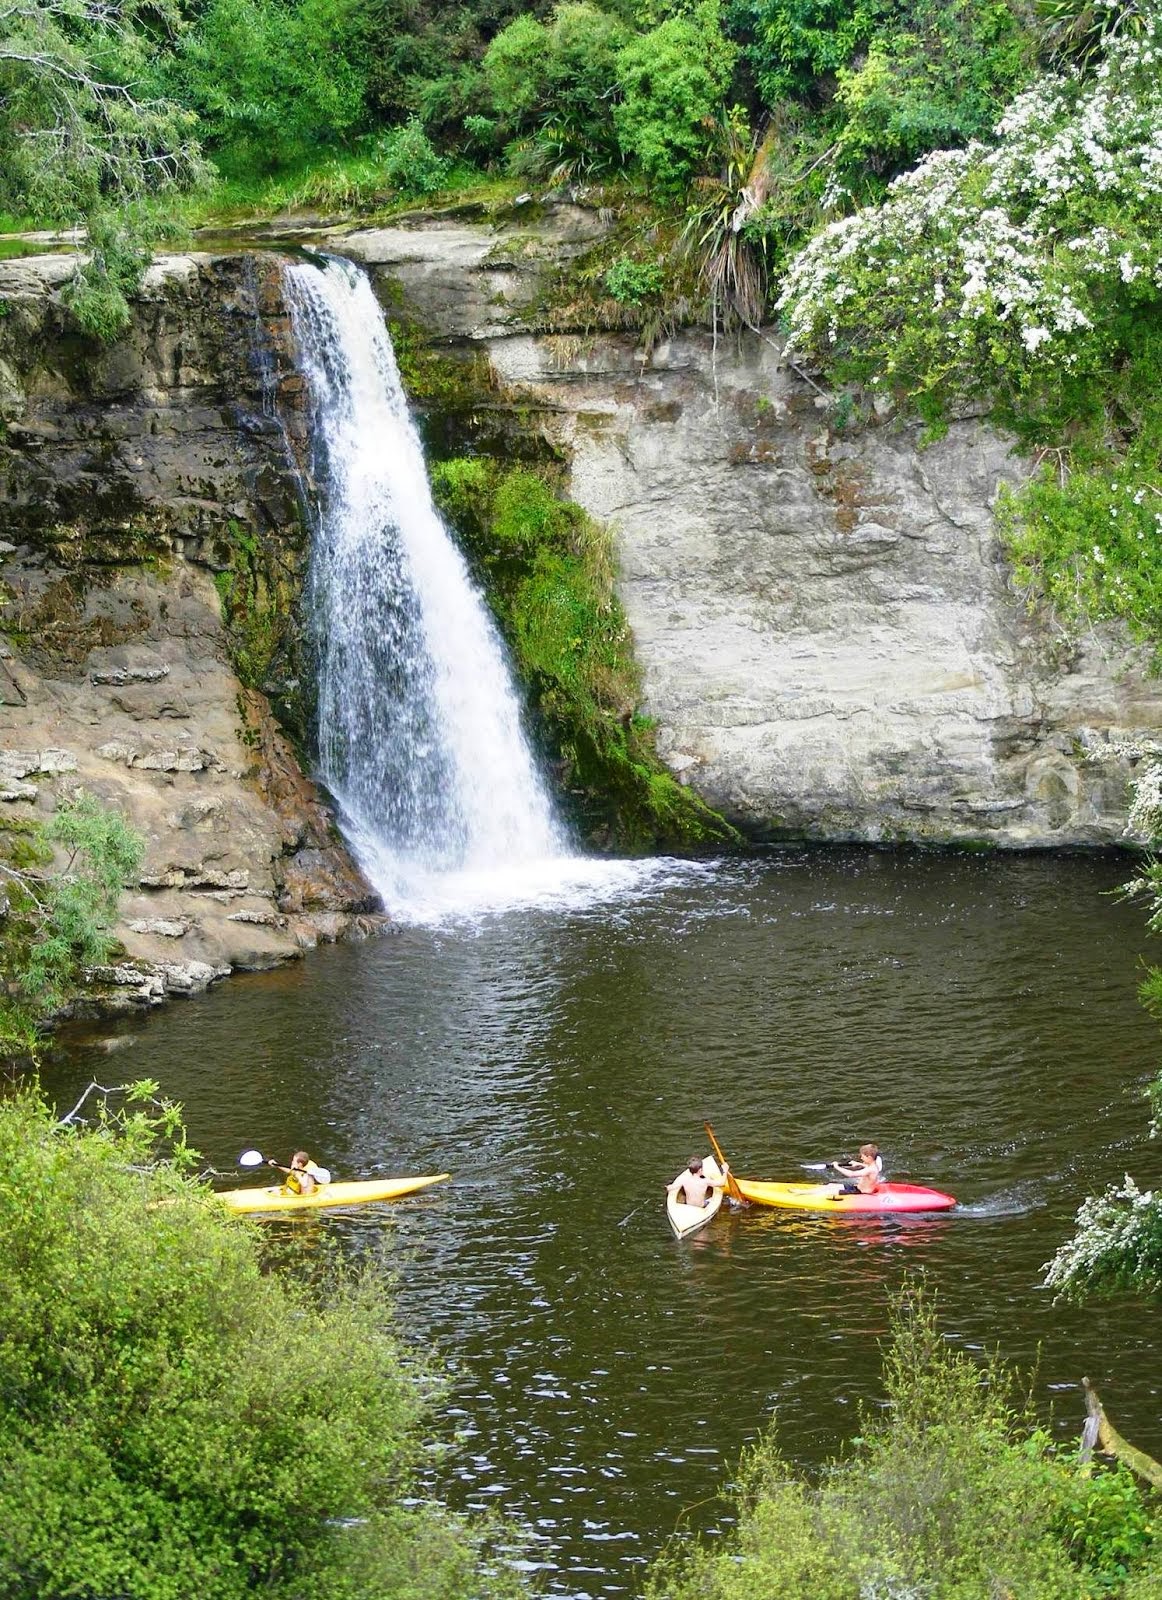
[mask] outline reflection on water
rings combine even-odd
[[[591,1596],[632,1592],[644,1563],[675,1528],[718,1526],[727,1509],[715,1496],[744,1442],[774,1416],[788,1456],[816,1463],[855,1431],[859,1404],[876,1399],[887,1290],[912,1265],[932,1273],[949,1336],[1039,1366],[1038,1397],[1055,1396],[1060,1429],[1079,1430],[1081,1373],[1094,1375],[1119,1427],[1144,1448],[1161,1448],[1157,1332],[1130,1302],[1093,1314],[1053,1306],[1037,1282],[1083,1195],[1132,1169],[1150,1175],[1140,1090],[1157,1062],[1157,1032],[1134,999],[1141,919],[1102,894],[1125,874],[1118,861],[790,851],[765,860],[642,880],[624,899],[403,932],[379,943],[320,952],[296,969],[235,982],[140,1026],[119,1075],[152,1075],[186,1105],[193,1141],[223,1170],[248,1143],[273,1151],[304,1145],[341,1176],[451,1169],[454,1183],[401,1203],[311,1221],[356,1251],[390,1240],[404,1328],[439,1347],[452,1373],[448,1415],[461,1440],[439,1485],[457,1504],[499,1506],[522,1521],[550,1593]],[[703,1140],[708,1117],[740,1175],[773,1179],[876,1138],[892,1175],[956,1193],[961,1209],[934,1217],[818,1217],[751,1208],[678,1243],[665,1222],[662,1186]],[[107,1059],[76,1042],[45,1079],[63,1097],[92,1073],[109,1082]],[[304,1219],[272,1220],[272,1231],[296,1241]]]

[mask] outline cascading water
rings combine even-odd
[[[329,258],[324,266],[296,263],[285,270],[287,296],[312,412],[316,483],[310,597],[319,658],[318,735],[321,776],[338,803],[345,833],[364,869],[396,916],[418,918],[541,898],[563,890],[625,882],[625,868],[571,857],[521,728],[520,708],[503,650],[487,609],[433,504],[419,439],[409,414],[384,318],[365,274],[350,262]]]
[[[433,505],[420,442],[410,416],[384,319],[365,273],[349,262],[329,259],[325,267],[293,265],[286,272],[288,300],[311,402],[318,500],[309,591],[319,654],[318,719],[321,775],[335,797],[353,847],[389,905],[414,899],[436,876],[492,874],[566,856],[566,846],[522,731],[520,709],[499,639],[485,605]]]

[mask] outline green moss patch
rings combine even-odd
[[[628,624],[614,589],[610,537],[577,505],[558,497],[551,469],[506,465],[484,456],[445,459],[431,468],[436,501],[476,568],[532,705],[540,740],[578,827],[592,844],[629,849],[714,847],[739,841],[735,830],[666,771],[655,750],[653,725],[636,711],[640,688]]]
[[[232,520],[214,555],[221,564],[215,576],[232,664],[240,682],[267,695],[288,735],[302,747],[311,719],[311,706],[307,703],[305,686],[312,680],[302,669],[303,632],[300,614],[302,576],[299,564],[289,549]]]

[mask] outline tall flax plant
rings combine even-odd
[[[682,239],[696,260],[700,279],[709,297],[716,325],[720,318],[726,326],[736,321],[754,329],[764,315],[768,276],[763,236],[746,227],[765,199],[768,185],[768,164],[778,130],[773,121],[760,144],[756,139],[741,108],[736,106],[723,114],[720,135],[723,163],[719,177],[696,180],[700,198],[690,210]]]
[[[722,160],[719,176],[696,180],[697,201],[689,210],[683,234],[684,246],[694,259],[716,321],[727,327],[737,324],[756,329],[766,314],[768,286],[788,254],[822,223],[826,209],[824,194],[836,147],[826,130],[784,110],[773,114],[761,136],[751,130],[744,113],[737,105],[724,114],[718,131]]]
[[[1112,40],[1124,36],[1143,36],[1148,31],[1151,6],[1147,0],[1038,0],[1036,10],[1051,55],[1059,64],[1075,63],[1084,70],[1095,66]]]

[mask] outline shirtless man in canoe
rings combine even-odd
[[[705,1174],[703,1158],[695,1156],[690,1159],[687,1169],[683,1170],[666,1188],[666,1192],[673,1195],[686,1204],[698,1208],[703,1208],[709,1204],[715,1190],[725,1188],[729,1177],[730,1169],[726,1167],[721,1177],[712,1179]]]

